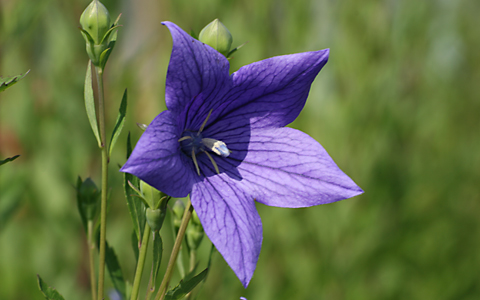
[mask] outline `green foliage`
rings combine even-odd
[[[22,75],[22,74],[14,76],[8,77],[2,78],[4,77],[0,77],[0,92],[1,92],[12,86],[20,80],[24,78],[30,71],[29,69],[25,74]]]
[[[128,209],[132,220],[134,231],[137,237],[137,241],[141,242],[146,219],[145,214],[145,205],[141,198],[138,196],[138,192],[140,189],[140,183],[138,178],[128,173],[124,173],[124,191],[127,202]],[[132,151],[132,147],[129,133],[127,137],[127,154],[126,158],[128,159]]]
[[[190,273],[185,279],[186,280],[181,280],[179,284],[174,288],[173,289],[168,291],[165,298],[167,300],[177,300],[181,299],[193,290],[206,276],[208,272],[208,268],[202,271],[202,272],[195,276],[191,277]]]
[[[123,128],[125,121],[126,112],[127,108],[127,89],[125,89],[120,106],[119,111],[115,125],[110,142],[109,151],[109,157],[111,156],[112,150]]]
[[[92,73],[91,65],[91,61],[89,61],[87,67],[84,88],[84,98],[86,111],[89,122],[93,132],[97,140],[99,147],[101,146],[101,141],[99,133],[99,129],[97,121],[95,102],[93,90]]]
[[[18,158],[19,157],[21,156],[19,155],[15,155],[15,156],[7,158],[3,160],[0,160],[0,166],[9,162],[11,162]]]
[[[43,295],[44,295],[45,299],[50,300],[64,300],[63,296],[55,289],[48,286],[41,278],[37,273],[37,280],[38,286]]]
[[[114,287],[121,295],[122,299],[126,299],[126,285],[122,271],[119,263],[118,258],[114,250],[106,240],[106,248],[105,259],[106,267],[110,276],[111,281]],[[98,249],[100,238],[100,233],[97,229],[97,242],[96,244]]]
[[[153,246],[153,251],[152,272],[152,282],[156,283],[156,279],[159,271],[162,259],[163,251],[163,242],[161,236],[160,236],[158,231],[156,231],[155,233],[154,231]]]

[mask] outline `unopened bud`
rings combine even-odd
[[[203,28],[199,35],[199,40],[204,43],[212,47],[225,56],[229,53],[233,40],[232,36],[228,29],[217,19],[216,19]]]
[[[107,32],[111,27],[111,22],[109,13],[105,6],[101,2],[97,0],[93,0],[87,7],[82,14],[80,18],[80,22],[82,29],[89,33],[96,45],[100,44],[103,38]]]
[[[96,214],[101,192],[100,191],[92,180],[89,178],[82,182],[80,177],[77,184],[77,200],[79,209],[86,219],[87,220],[93,220]]]
[[[148,224],[150,227],[152,231],[156,231],[160,230],[163,224],[166,214],[166,210],[162,209],[155,209],[147,208],[146,211],[146,217]]]
[[[204,231],[199,218],[196,212],[197,211],[193,211],[191,219],[186,231],[186,240],[188,245],[191,250],[196,250],[200,244],[202,240],[204,235]]]

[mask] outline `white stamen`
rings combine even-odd
[[[217,140],[209,138],[203,138],[202,141],[203,145],[218,155],[222,156],[223,157],[227,157],[230,155],[230,151],[224,142]]]

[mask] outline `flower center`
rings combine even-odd
[[[227,157],[230,155],[230,151],[224,142],[215,139],[209,138],[205,138],[202,136],[202,132],[211,114],[212,109],[207,116],[205,120],[201,126],[198,132],[190,131],[188,130],[183,132],[182,137],[178,141],[183,152],[191,157],[193,161],[196,168],[197,174],[200,175],[200,170],[197,161],[196,156],[204,152],[209,158],[218,175],[220,173],[218,166],[213,158],[208,151],[211,151],[216,154],[222,157]]]

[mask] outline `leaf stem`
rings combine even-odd
[[[108,147],[106,143],[105,114],[104,92],[103,79],[103,69],[99,67],[95,67],[98,93],[98,102],[99,114],[98,114],[100,134],[101,143],[100,147],[102,158],[102,170],[101,205],[100,222],[99,263],[99,267],[98,294],[97,299],[101,300],[104,299],[105,262],[106,244],[106,227],[107,205],[108,179]]]
[[[95,245],[93,235],[93,220],[88,220],[87,227],[87,236],[89,252],[89,256],[90,278],[91,290],[92,296],[92,300],[96,300],[96,287],[95,270],[94,259],[95,249]]]
[[[145,225],[143,238],[142,238],[140,250],[139,257],[135,274],[133,286],[131,294],[131,300],[137,300],[139,292],[140,284],[143,272],[150,236],[152,232],[148,223],[146,221]]]
[[[184,237],[187,226],[192,214],[193,208],[189,199],[185,212],[183,216],[181,225],[178,232],[175,242],[167,267],[166,271],[158,292],[154,300],[164,300],[165,296],[173,271],[175,264],[180,248],[182,241]]]

